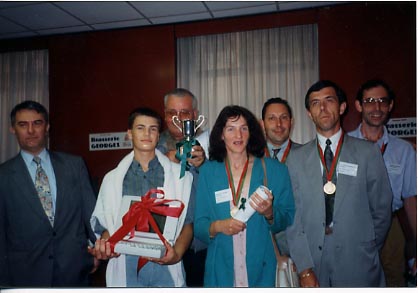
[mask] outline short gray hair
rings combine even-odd
[[[176,96],[181,97],[190,96],[192,99],[192,103],[193,109],[197,109],[197,99],[193,93],[186,89],[182,88],[174,88],[176,89],[172,90],[165,95],[164,98],[164,107],[166,107],[168,98],[170,96]]]

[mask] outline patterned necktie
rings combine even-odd
[[[277,160],[277,155],[280,151],[280,148],[276,148],[278,149],[273,149],[273,154],[272,158]]]
[[[52,226],[53,226],[54,222],[54,214],[52,197],[48,178],[44,170],[41,165],[41,158],[35,156],[33,159],[37,166],[35,180],[35,187],[38,193],[39,198],[47,216]]]
[[[325,194],[325,199],[326,219],[326,225],[328,226],[332,223],[333,217],[333,213],[335,196]],[[326,146],[324,152],[325,161],[327,170],[330,172],[331,167],[333,159],[333,153],[330,146],[331,144],[331,140],[327,138],[326,142]],[[324,182],[325,184],[327,180],[326,178],[326,174],[325,169],[323,173],[324,177]],[[332,180],[333,182],[334,176],[334,174]]]

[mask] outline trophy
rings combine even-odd
[[[178,116],[173,116],[172,119],[173,124],[182,132],[183,136],[183,140],[175,145],[177,150],[176,154],[176,158],[180,161],[181,165],[181,169],[180,178],[184,176],[186,170],[190,170],[190,166],[186,159],[191,157],[191,153],[192,147],[196,145],[201,145],[195,138],[197,130],[202,126],[205,121],[205,117],[203,115],[199,115],[198,119],[194,120],[190,119],[180,120]]]

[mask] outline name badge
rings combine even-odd
[[[357,175],[358,166],[359,165],[350,163],[344,162],[339,162],[337,170],[338,173],[354,177],[358,176]]]
[[[215,192],[215,199],[217,204],[230,201],[232,200],[232,194],[230,189],[228,188],[229,189],[220,190]]]
[[[390,164],[387,168],[388,173],[400,175],[402,170],[401,165],[397,164]]]

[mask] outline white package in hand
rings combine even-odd
[[[245,203],[244,208],[240,208],[235,214],[236,215],[232,215],[233,218],[242,222],[246,223],[254,213],[255,211],[251,206],[249,201],[253,201],[252,200],[251,196]],[[266,190],[270,190],[265,186],[261,185],[256,189],[255,193],[256,193],[261,197],[266,200],[268,197]]]

